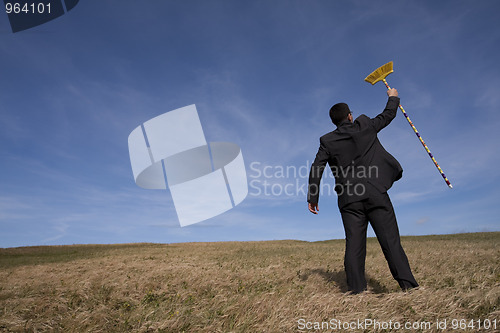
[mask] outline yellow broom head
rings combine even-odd
[[[377,82],[383,80],[388,75],[393,72],[393,63],[391,60],[390,62],[385,64],[382,66],[378,68],[365,78],[364,80],[372,84],[373,85]]]

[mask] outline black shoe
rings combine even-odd
[[[416,290],[423,289],[422,287],[421,289],[419,285],[416,286],[414,286],[402,288],[403,293],[404,292],[407,292],[412,290]]]
[[[363,293],[367,291],[365,288],[364,290],[358,291],[351,290],[346,292],[344,295],[348,296],[353,295],[357,295]]]

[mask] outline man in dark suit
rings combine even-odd
[[[308,199],[308,210],[317,215],[321,176],[327,162],[335,178],[335,190],[338,196],[338,204],[346,234],[346,246],[344,262],[348,288],[351,293],[359,293],[366,290],[367,284],[365,276],[366,236],[368,221],[372,225],[393,277],[404,291],[418,286],[413,276],[405,253],[400,243],[400,237],[394,210],[387,192],[394,182],[401,178],[403,170],[397,160],[384,149],[377,137],[377,133],[385,127],[395,118],[400,100],[396,88],[386,91],[389,97],[384,111],[372,119],[362,114],[354,120],[348,105],[344,103],[335,104],[330,110],[330,116],[337,129],[320,137],[320,146],[314,162],[311,167],[309,178]]]

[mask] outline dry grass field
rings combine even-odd
[[[368,239],[367,275],[372,292],[359,295],[347,295],[343,267],[344,240],[336,240],[320,242],[284,241],[162,244],[89,245],[17,248],[0,249],[0,332],[404,332],[500,332],[500,232],[435,236],[403,237],[402,241],[417,280],[424,288],[402,293],[392,278],[376,239]]]

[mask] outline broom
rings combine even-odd
[[[387,89],[391,89],[387,82],[385,78],[391,73],[393,72],[393,63],[392,61],[380,67],[367,76],[364,80],[372,84],[373,85],[379,81],[383,81],[387,88]],[[407,114],[400,103],[399,107],[418,138],[437,168],[441,175],[445,181],[449,188],[453,188],[450,182],[447,178],[431,152]]]

